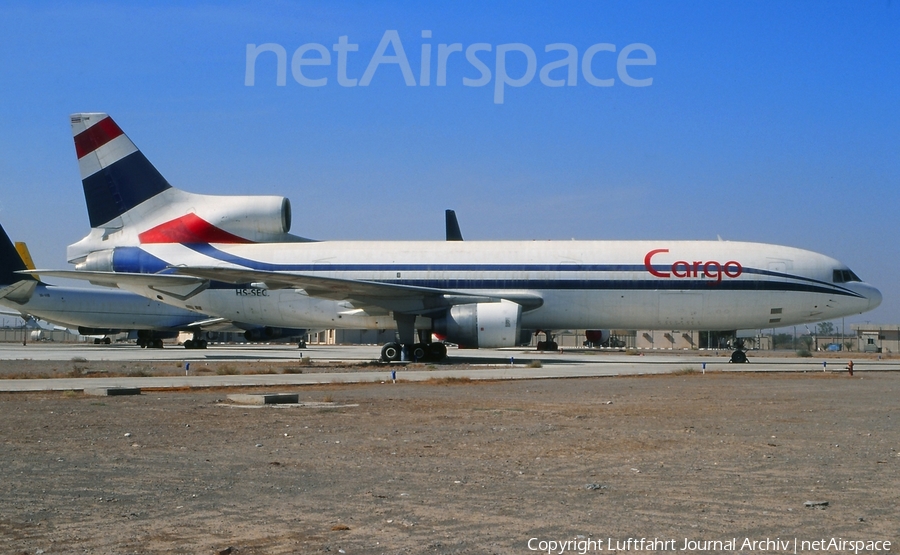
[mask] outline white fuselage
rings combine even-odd
[[[201,318],[195,312],[149,299],[126,291],[62,287],[42,284],[38,284],[28,301],[20,303],[7,299],[0,299],[0,305],[58,325],[73,329],[82,328],[124,330],[180,330]]]
[[[523,329],[632,329],[721,330],[770,328],[827,320],[870,310],[881,302],[881,294],[867,283],[837,278],[851,273],[838,260],[809,251],[776,245],[719,241],[548,241],[468,242],[314,242],[310,243],[186,245],[178,244],[144,244],[136,250],[165,264],[186,267],[247,269],[415,286],[487,296],[532,295],[543,300],[539,307],[523,311],[521,325]],[[233,320],[262,325],[294,327],[379,328],[394,327],[390,314],[363,314],[348,302],[313,299],[300,290],[248,288],[242,291],[231,287],[218,289],[213,287],[184,300],[139,287],[129,287],[135,292],[174,305]],[[85,268],[133,272],[141,270],[116,262],[113,268]]]

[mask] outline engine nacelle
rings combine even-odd
[[[169,189],[110,222],[109,228],[92,228],[91,233],[80,241],[67,247],[67,256],[70,263],[82,263],[93,252],[142,244],[163,243],[291,242],[304,239],[288,234],[293,219],[290,200],[280,196],[219,196],[195,194],[173,189]]]
[[[113,262],[115,249],[106,249],[99,251],[91,252],[84,260],[76,265],[76,270],[83,271],[88,271],[109,272],[114,271],[114,264]]]
[[[216,227],[233,234],[257,241],[260,236],[284,234],[290,231],[292,215],[290,200],[279,196],[217,196],[195,195],[204,201],[196,207],[197,215]]]
[[[598,346],[602,345],[608,341],[610,337],[610,330],[586,330],[585,335],[586,341],[590,343],[594,346]]]
[[[476,303],[452,306],[443,316],[433,319],[434,331],[448,341],[469,348],[495,348],[516,346],[521,334],[521,322],[522,306],[511,301],[504,300],[494,303]]]
[[[83,271],[111,272],[146,273],[158,273],[167,269],[169,264],[137,247],[117,247],[113,249],[108,249],[92,252],[81,262],[76,265],[76,270]]]

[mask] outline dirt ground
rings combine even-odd
[[[721,541],[791,541],[789,549],[749,550],[766,553],[797,552],[854,552],[834,549],[803,549],[800,542],[824,540],[891,541],[894,553],[900,540],[900,373],[858,373],[852,378],[844,374],[697,374],[537,381],[396,383],[279,388],[299,393],[300,400],[333,403],[324,407],[235,407],[226,397],[237,390],[145,391],[141,396],[93,397],[78,393],[0,394],[0,553],[188,553],[279,554],[288,553],[513,554],[551,551],[551,541],[579,540],[585,552],[624,552],[627,538],[671,540],[666,551],[680,550],[685,540],[717,542],[705,552],[735,551]],[[577,544],[556,546],[554,553],[578,553]],[[806,502],[827,502],[827,506],[808,508]],[[585,540],[601,540],[591,551]],[[54,371],[67,373],[75,361]],[[700,542],[687,552],[704,551]]]

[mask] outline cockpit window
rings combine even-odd
[[[848,269],[834,269],[833,272],[833,283],[861,282],[861,279],[854,273]]]

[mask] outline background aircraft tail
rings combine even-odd
[[[33,259],[27,246],[24,242],[17,241],[15,244],[15,248],[21,259],[27,268],[27,269],[32,270],[36,269]]]
[[[34,277],[28,274],[17,274],[15,272],[29,269],[20,256],[13,243],[1,225],[0,225],[0,286],[8,285],[25,280],[35,280]]]
[[[445,212],[445,221],[446,241],[463,241],[463,238],[455,211],[451,209],[447,209]]]
[[[21,304],[27,303],[33,295],[39,282],[34,276],[27,274],[16,274],[17,271],[28,269],[4,229],[0,225],[0,299]]]

